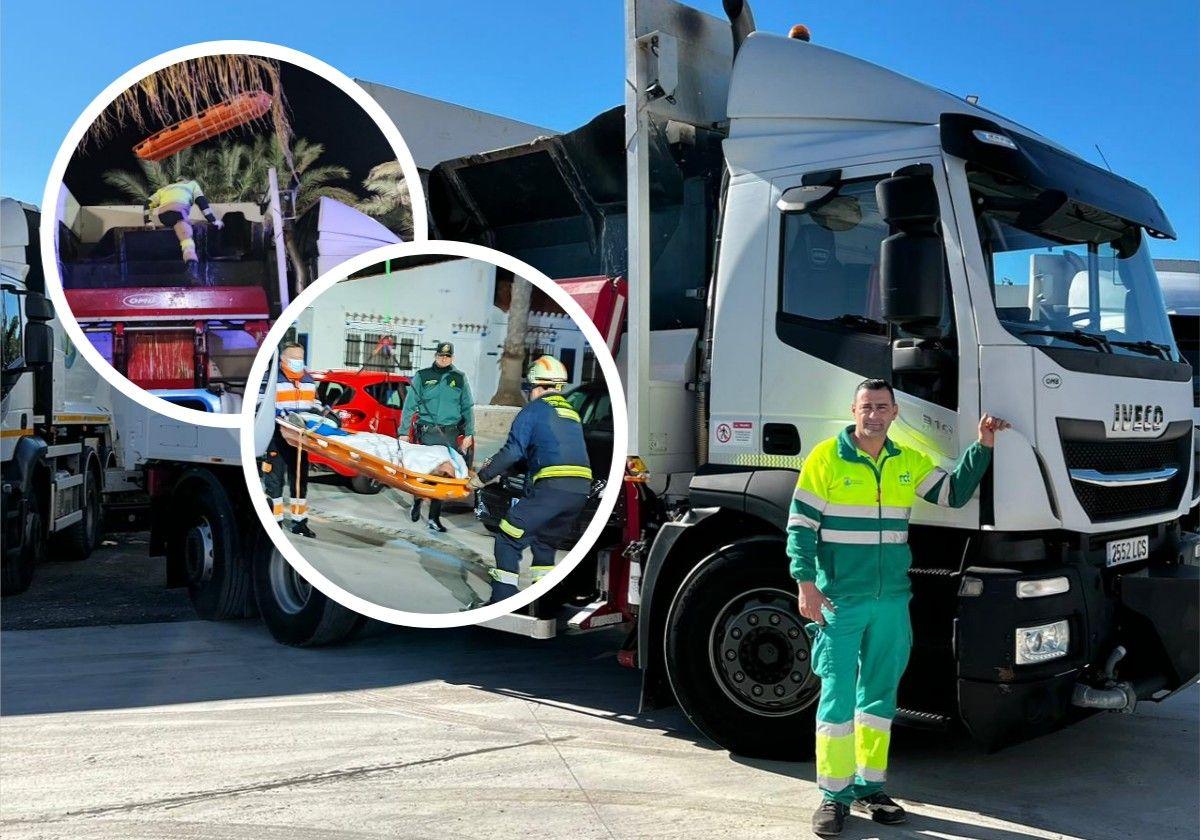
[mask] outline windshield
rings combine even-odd
[[[1059,190],[1042,190],[985,172],[969,172],[968,176],[996,312],[1003,326],[1012,334],[1033,345],[1062,347],[1183,361],[1173,339],[1160,287],[1141,228],[1110,214],[1072,201]]]

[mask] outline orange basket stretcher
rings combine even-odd
[[[135,145],[132,152],[140,159],[150,161],[160,161],[183,150],[231,129],[260,118],[271,108],[272,97],[263,90],[239,94],[159,131]]]
[[[471,492],[467,479],[451,478],[410,471],[389,461],[358,450],[344,443],[340,438],[323,436],[312,431],[295,426],[283,418],[277,418],[276,422],[285,441],[307,452],[318,454],[333,462],[367,476],[380,483],[425,499],[444,501],[455,501],[467,498]]]

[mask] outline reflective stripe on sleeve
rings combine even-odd
[[[502,518],[499,523],[499,526],[502,532],[515,539],[521,539],[525,533],[523,529],[517,527],[509,523],[507,519]]]
[[[533,478],[535,482],[544,478],[575,477],[590,479],[592,478],[592,472],[590,467],[567,465],[556,465],[546,467],[538,471]]]
[[[789,515],[787,523],[787,528],[801,527],[808,528],[815,531],[819,529],[820,523],[813,519],[801,513],[794,513]]]
[[[928,474],[918,485],[916,489],[917,494],[923,497],[936,485],[938,481],[946,477],[947,473],[939,467],[935,467]]]

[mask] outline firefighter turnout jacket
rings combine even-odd
[[[561,394],[552,392],[529,402],[516,416],[504,445],[479,472],[479,480],[486,482],[508,471],[521,460],[526,464],[527,487],[548,478],[572,478],[586,480],[589,488],[592,475],[579,415],[571,405]]]
[[[148,222],[150,213],[169,210],[177,212],[186,220],[190,214],[192,205],[196,204],[209,222],[216,222],[216,217],[198,182],[193,180],[174,183],[166,186],[151,195],[144,208],[144,216]]]

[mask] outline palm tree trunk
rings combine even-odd
[[[302,293],[309,283],[307,268],[304,263],[303,256],[295,239],[292,229],[285,222],[284,231],[284,242],[286,251],[294,272],[295,286],[293,297]]]
[[[520,386],[523,373],[521,369],[525,354],[525,338],[528,327],[532,289],[530,281],[514,275],[508,314],[507,330],[500,362],[500,377],[497,391],[489,403],[496,405],[521,406],[524,402]]]

